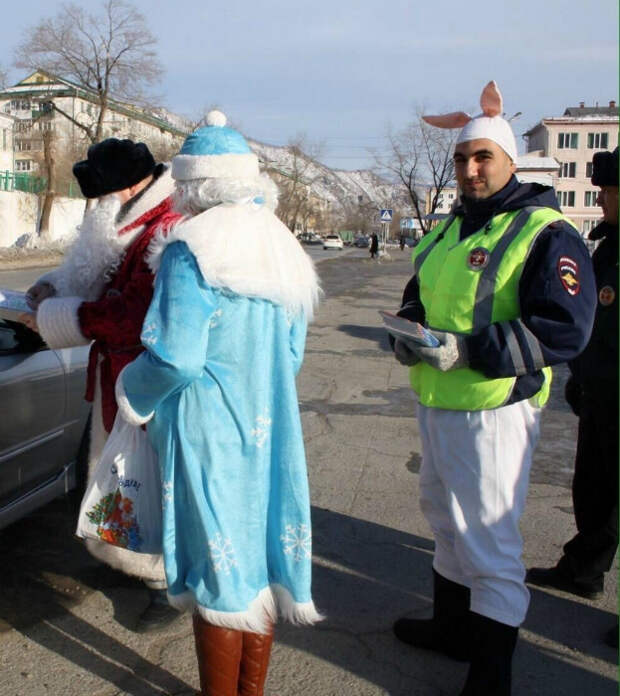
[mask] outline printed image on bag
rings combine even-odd
[[[136,551],[140,550],[142,543],[138,522],[133,511],[133,499],[123,496],[119,488],[115,492],[107,494],[89,510],[85,514],[92,524],[97,525],[96,529],[98,537],[103,541],[121,547]]]
[[[160,473],[156,455],[149,442],[145,431],[124,421],[118,414],[115,422],[92,476],[81,504],[76,535],[83,538],[93,538],[132,551],[146,553],[162,553],[162,513]]]

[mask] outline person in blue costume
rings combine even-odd
[[[226,116],[217,111],[208,114],[207,126],[192,132],[171,164],[177,188],[177,209],[186,216],[174,229],[153,241],[149,262],[156,274],[154,296],[144,322],[141,339],[146,351],[122,370],[115,387],[121,415],[130,423],[147,425],[148,434],[160,460],[163,492],[163,551],[170,603],[179,609],[194,611],[194,628],[202,693],[261,695],[266,676],[274,624],[278,613],[295,623],[312,623],[320,619],[311,596],[311,522],[306,466],[295,379],[302,363],[307,326],[318,300],[319,286],[313,264],[289,230],[273,215],[278,191],[270,178],[259,173],[258,160],[240,133],[226,126]]]

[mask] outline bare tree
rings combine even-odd
[[[45,127],[46,121],[44,116],[37,125],[41,127],[37,135],[30,141],[35,145],[34,160],[37,165],[37,170],[45,180],[45,189],[39,192],[42,201],[38,232],[41,239],[46,240],[50,238],[50,222],[52,209],[56,196],[63,196],[76,195],[71,191],[76,189],[77,185],[72,174],[72,169],[74,162],[86,156],[86,148],[83,143],[75,142],[67,138],[60,138],[56,131]]]
[[[95,95],[96,108],[91,121],[77,119],[51,102],[52,108],[84,132],[91,144],[101,140],[104,120],[110,98],[125,99],[135,102],[146,101],[146,88],[155,84],[163,73],[155,52],[156,39],[148,30],[144,16],[126,0],[102,0],[98,14],[91,14],[81,6],[73,3],[65,4],[55,16],[44,19],[26,30],[22,40],[15,50],[15,67],[34,70],[41,69],[69,80]]]
[[[4,89],[7,85],[8,83],[8,74],[6,70],[1,66],[0,67],[0,90]]]
[[[405,187],[415,215],[424,233],[428,232],[431,226],[425,215],[434,213],[440,201],[442,190],[454,180],[454,166],[452,156],[457,131],[435,128],[422,121],[420,110],[415,117],[403,130],[395,133],[390,130],[387,135],[389,146],[387,152],[381,153],[374,152],[375,161],[378,168],[394,177]],[[428,208],[426,204],[427,194],[430,200]]]
[[[315,165],[315,161],[320,155],[322,145],[314,145],[309,143],[304,135],[298,135],[287,147],[289,157],[286,165],[278,165],[266,163],[266,171],[274,177],[279,187],[279,203],[276,213],[294,234],[298,225],[306,226],[311,218],[320,218],[321,212],[318,198],[312,189],[314,185],[322,175],[321,167]]]

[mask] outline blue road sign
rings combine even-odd
[[[380,212],[380,220],[382,223],[385,222],[391,222],[393,218],[393,210],[391,209],[381,209]]]

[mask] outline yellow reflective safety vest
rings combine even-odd
[[[560,212],[546,207],[526,207],[520,210],[496,214],[484,228],[459,241],[462,218],[451,216],[423,238],[415,248],[412,258],[429,328],[463,334],[476,334],[493,323],[520,318],[519,295],[519,281],[530,250],[539,233],[552,222],[562,219],[572,225]],[[422,404],[429,407],[470,411],[496,408],[507,404],[517,377],[489,378],[479,371],[463,368],[443,372],[422,361],[410,368],[410,381]],[[530,401],[541,407],[548,399],[552,375],[549,366],[542,369],[545,379],[542,388]]]

